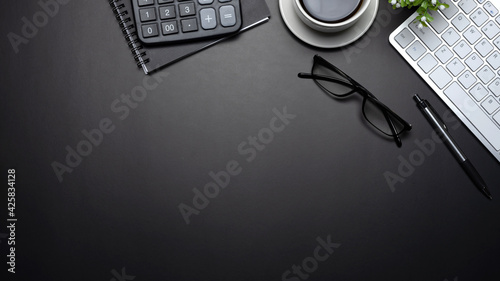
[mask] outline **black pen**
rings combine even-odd
[[[485,194],[491,201],[492,197],[484,181],[479,174],[472,164],[458,146],[449,133],[445,124],[430,104],[426,100],[422,100],[417,94],[413,97],[417,104],[417,106],[422,112],[426,118],[431,124],[436,132],[448,147],[462,167],[476,186],[484,194]]]

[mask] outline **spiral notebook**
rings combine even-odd
[[[133,12],[131,0],[108,0],[121,28],[127,43],[138,66],[143,69],[147,75],[155,71],[211,46],[229,37],[226,37],[172,45],[148,46],[144,45],[138,40],[133,17]],[[242,20],[242,27],[237,34],[238,34],[260,24],[268,21],[270,17],[270,12],[267,5],[264,0],[241,0]]]

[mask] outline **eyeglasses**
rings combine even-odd
[[[318,55],[315,55],[311,73],[299,73],[297,77],[302,78],[312,79],[321,89],[334,98],[344,98],[356,93],[363,95],[362,108],[362,112],[365,119],[377,130],[387,136],[393,137],[398,147],[401,147],[402,143],[400,137],[405,131],[410,131],[412,127],[411,125],[381,102],[369,91],[342,71]]]

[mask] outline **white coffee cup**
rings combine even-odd
[[[317,19],[310,15],[306,10],[306,9],[301,2],[303,0],[289,0],[294,2],[294,7],[297,14],[304,23],[313,29],[322,32],[330,33],[337,32],[344,30],[350,27],[356,23],[359,19],[366,11],[370,3],[370,0],[361,0],[360,4],[354,12],[350,15],[338,21],[333,22],[329,22]],[[338,0],[341,1],[351,1],[349,0]]]

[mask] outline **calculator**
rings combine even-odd
[[[237,32],[241,28],[242,20],[240,4],[240,0],[132,0],[137,33],[139,40],[146,44],[171,43],[203,39],[222,36]]]

